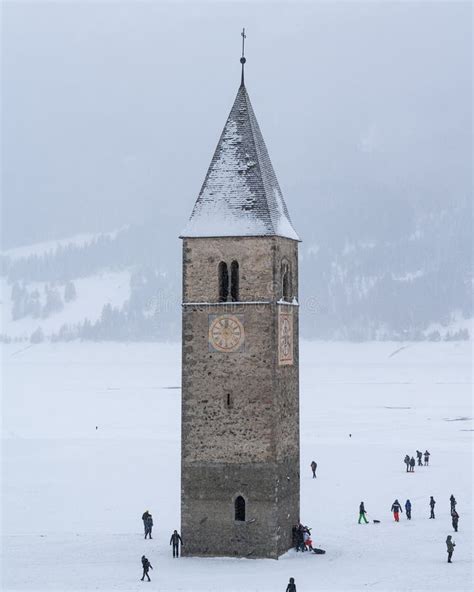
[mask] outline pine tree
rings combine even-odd
[[[46,302],[43,308],[42,313],[43,319],[54,313],[62,310],[64,306],[61,296],[58,289],[52,286],[48,285],[45,288],[46,298]]]
[[[30,338],[30,342],[34,344],[38,344],[44,341],[45,338],[44,333],[41,327],[39,327],[31,334]]]
[[[75,300],[77,296],[75,285],[71,280],[66,283],[64,291],[64,301],[67,303]]]

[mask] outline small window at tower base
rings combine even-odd
[[[246,517],[245,518],[246,512],[246,503],[244,498],[243,497],[239,495],[235,500],[234,504],[235,514],[235,520],[238,521],[245,521]]]

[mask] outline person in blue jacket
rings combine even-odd
[[[411,520],[411,503],[409,499],[407,499],[405,503],[406,516],[408,520]]]

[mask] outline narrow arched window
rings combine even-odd
[[[231,300],[235,302],[239,300],[239,266],[238,262],[234,260],[231,264]]]
[[[220,302],[227,302],[228,298],[229,290],[229,277],[227,264],[224,262],[220,262],[218,268],[218,277],[219,299]]]
[[[291,295],[290,296],[291,289],[291,283],[289,263],[284,261],[281,266],[281,272],[282,292],[282,296],[283,300],[289,302]]]
[[[238,521],[245,521],[245,505],[246,507],[245,499],[241,496],[239,495],[235,500],[234,504],[235,512],[235,520]]]

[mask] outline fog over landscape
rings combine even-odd
[[[301,335],[308,338],[355,339],[466,339],[472,314],[472,187],[472,7],[470,3],[311,2],[299,3],[6,2],[3,6],[2,39],[2,335],[4,339],[54,339],[179,340],[180,329],[181,242],[177,239],[191,212],[240,82],[240,29],[247,27],[246,85],[294,225],[303,242],[300,246]]]
[[[1,4],[1,143],[0,308],[1,487],[0,588],[6,592],[134,592],[145,588],[163,592],[465,592],[473,591],[473,451],[472,46],[473,2],[422,0],[257,0],[4,0]],[[246,62],[241,59],[243,27]]]

